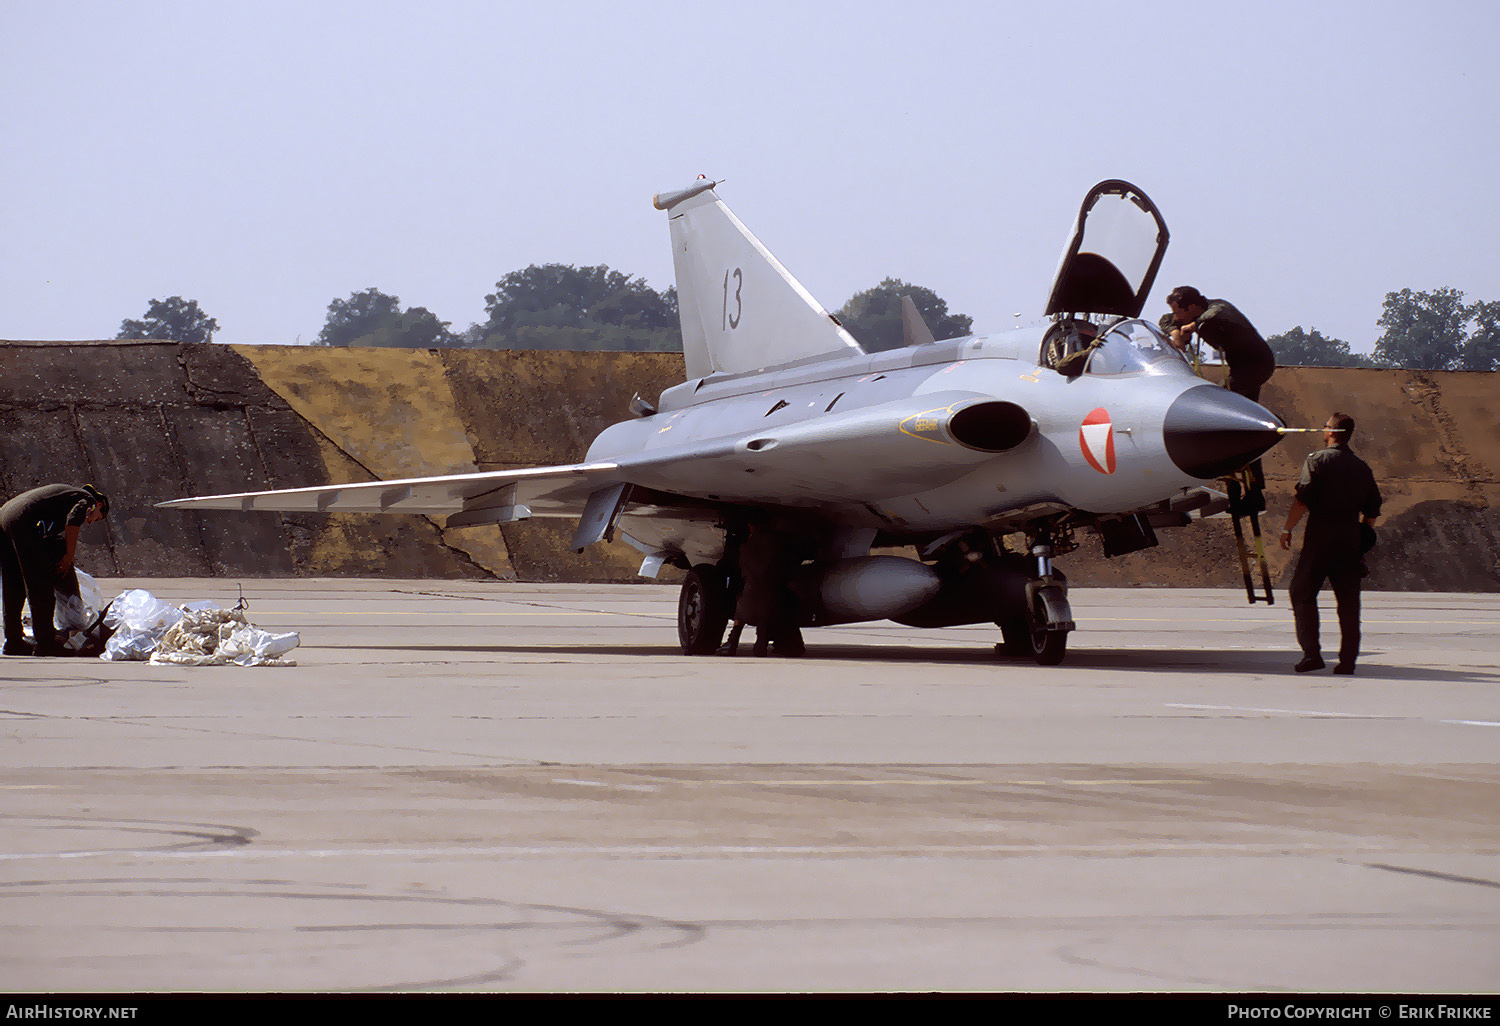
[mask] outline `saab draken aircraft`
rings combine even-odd
[[[650,403],[636,396],[628,419],[601,432],[579,464],[182,499],[161,503],[172,508],[447,515],[447,527],[508,523],[533,517],[576,518],[575,550],[617,535],[644,554],[640,575],[654,578],[664,564],[686,570],[679,601],[679,641],[687,655],[716,652],[735,604],[735,547],[753,519],[801,545],[802,563],[790,582],[802,627],[888,619],[918,628],[995,622],[1008,650],[1056,665],[1074,626],[1064,574],[1053,565],[1085,531],[1098,532],[1106,557],[1154,546],[1158,527],[1181,526],[1226,507],[1211,483],[1253,461],[1280,439],[1281,420],[1258,404],[1200,378],[1142,311],[1170,236],[1155,205],[1129,182],[1105,181],[1088,192],[1061,260],[1042,327],[938,341],[905,299],[906,346],[889,352],[867,353],[718,198],[715,181],[704,179],[653,200],[667,214],[674,260],[687,379]]]

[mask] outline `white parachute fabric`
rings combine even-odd
[[[123,592],[113,600],[105,617],[105,625],[113,631],[100,658],[109,661],[147,661],[165,632],[183,616],[182,611],[143,589],[132,589]]]
[[[275,634],[263,630],[248,622],[242,608],[224,609],[215,607],[209,608],[182,607],[182,617],[165,631],[150,658],[152,664],[194,665],[291,666],[296,663],[283,657],[301,642],[295,632]]]
[[[79,586],[79,593],[76,597],[59,591],[55,593],[54,627],[60,635],[66,632],[83,632],[94,626],[104,605],[103,593],[94,578],[86,572],[74,569]]]
[[[97,651],[98,639],[96,630],[101,612],[105,607],[103,593],[93,577],[84,571],[74,569],[80,590],[77,596],[55,590],[54,627],[58,642],[65,649],[79,653],[92,643]],[[23,630],[30,625],[28,617],[23,620]]]
[[[264,630],[246,620],[244,604],[228,610],[209,600],[174,606],[141,589],[133,589],[117,595],[104,619],[113,632],[100,658],[113,661],[136,660],[161,665],[193,665],[290,666],[296,663],[284,657],[301,642],[296,632],[275,633]]]

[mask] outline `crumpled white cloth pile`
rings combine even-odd
[[[199,601],[176,608],[142,589],[133,589],[116,596],[105,616],[105,623],[114,630],[100,658],[106,660],[148,660],[154,664],[195,665],[292,666],[297,664],[284,656],[301,642],[296,632],[277,634],[262,630],[246,619],[243,606],[225,610],[212,601]]]
[[[249,623],[241,609],[192,609],[184,607],[181,619],[167,629],[150,657],[151,664],[202,665],[223,665],[231,663],[244,666],[278,665],[290,666],[296,663],[283,657],[300,643],[297,633],[271,634]]]

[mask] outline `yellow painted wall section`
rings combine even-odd
[[[262,380],[339,451],[377,478],[388,479],[470,473],[479,469],[441,357],[431,350],[270,346],[234,346],[256,369]],[[442,540],[499,578],[514,579],[515,574],[503,536],[490,526],[442,532]],[[332,530],[321,535],[315,557],[339,566],[346,560],[346,533]],[[349,480],[329,465],[330,480]]]
[[[455,411],[455,403],[442,362],[434,351],[377,348],[367,349],[281,346],[234,346],[254,365],[262,380],[306,420],[377,477],[385,479],[467,473],[477,470],[466,432]]]
[[[1285,368],[1278,371],[1261,398],[1291,426],[1320,427],[1332,412],[1345,412],[1357,422],[1351,448],[1371,465],[1386,497],[1384,518],[1399,515],[1423,500],[1441,500],[1494,506],[1500,498],[1500,423],[1492,410],[1500,390],[1500,375],[1358,369]],[[1290,492],[1307,454],[1322,445],[1320,434],[1290,436],[1265,459],[1268,478]]]

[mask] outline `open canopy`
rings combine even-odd
[[[1164,220],[1152,201],[1138,188],[1121,180],[1108,180],[1093,187],[1086,196],[1058,270],[1046,310],[1047,315],[1067,314],[1140,317],[1170,238]]]

